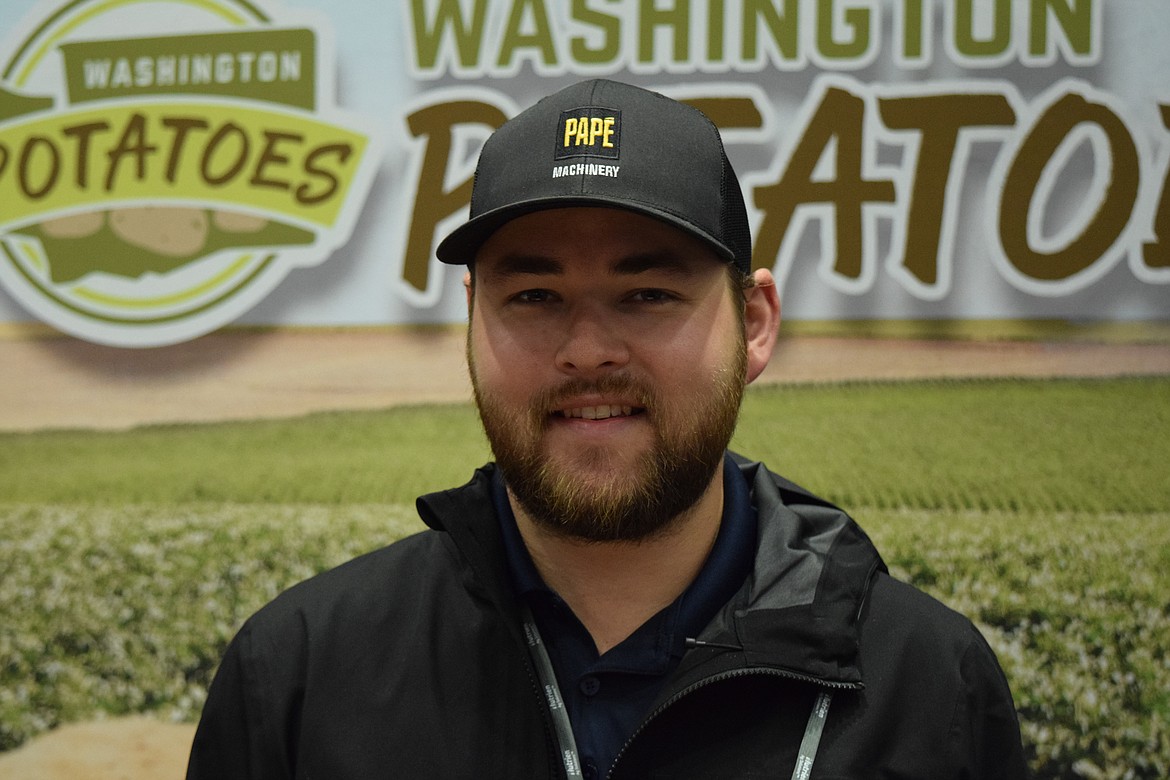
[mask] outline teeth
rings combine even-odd
[[[633,407],[629,406],[601,405],[602,406],[586,407],[564,410],[563,415],[569,418],[576,418],[594,420],[605,419],[613,417],[627,416],[631,415],[633,411]]]

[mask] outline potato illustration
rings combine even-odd
[[[231,233],[254,233],[264,228],[270,222],[265,218],[242,213],[217,210],[212,213],[213,226],[220,230]]]
[[[110,212],[110,226],[117,237],[130,244],[164,256],[178,257],[191,255],[199,251],[205,245],[209,230],[209,218],[203,209],[168,207],[140,207],[114,210]]]
[[[166,274],[189,263],[222,251],[263,247],[269,249],[311,245],[315,238],[313,232],[274,220],[244,212],[165,206],[141,206],[69,216],[26,226],[22,232],[41,241],[52,282],[60,284],[75,281],[95,272],[135,279],[147,273]]]
[[[66,216],[48,220],[41,223],[41,228],[46,235],[55,238],[81,238],[96,234],[103,227],[105,216],[104,212],[96,211]]]

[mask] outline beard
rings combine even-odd
[[[468,361],[479,414],[497,464],[513,497],[537,525],[559,536],[589,542],[636,542],[662,535],[702,497],[716,475],[734,431],[746,380],[746,349],[741,337],[729,363],[696,382],[690,395],[667,400],[643,383],[621,373],[593,381],[571,380],[536,394],[524,409],[512,408],[479,382],[469,336]],[[603,447],[583,447],[573,452],[570,463],[548,452],[543,437],[563,399],[591,394],[609,395],[636,400],[652,430],[651,444],[627,469]]]

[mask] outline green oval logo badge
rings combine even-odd
[[[37,317],[61,330],[92,342],[127,347],[159,346],[192,339],[228,323],[265,297],[293,267],[320,264],[349,238],[381,156],[377,136],[356,117],[337,110],[333,100],[333,38],[324,18],[284,12],[278,22],[261,4],[239,0],[74,0],[25,25],[0,57],[0,284]]]

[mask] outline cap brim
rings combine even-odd
[[[675,215],[642,203],[617,199],[611,196],[601,197],[585,194],[576,196],[559,195],[555,197],[533,199],[511,204],[479,215],[454,230],[440,242],[436,249],[436,257],[445,264],[464,265],[472,263],[482,244],[504,224],[519,217],[533,212],[563,208],[596,206],[626,210],[645,215],[660,220],[693,236],[707,245],[723,260],[734,262],[736,257],[731,249],[697,226]]]

